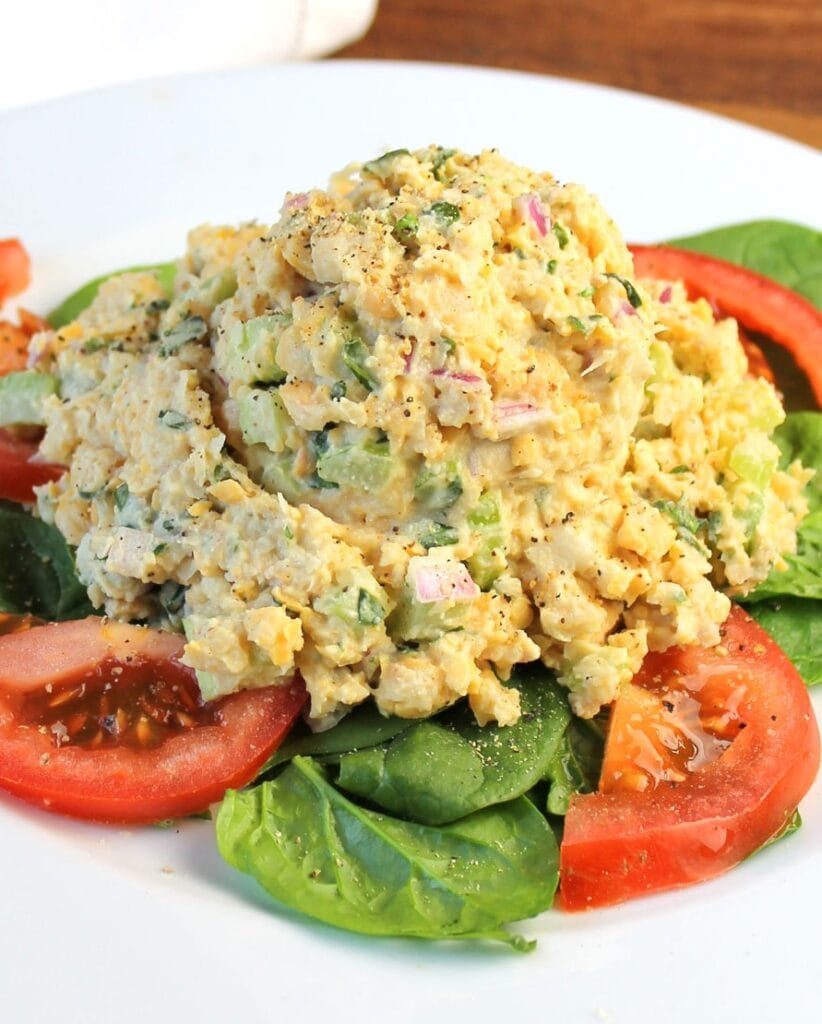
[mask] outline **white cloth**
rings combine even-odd
[[[340,48],[363,35],[373,19],[378,0],[129,0],[12,0],[2,5],[4,27],[0,44],[0,111],[112,83],[165,75],[257,65],[275,61],[315,58]]]

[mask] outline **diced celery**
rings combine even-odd
[[[741,524],[745,533],[746,542],[745,549],[750,552],[756,530],[764,512],[764,500],[762,494],[754,492],[748,495],[744,505],[734,510],[734,516]]]
[[[459,499],[463,491],[463,486],[457,463],[453,460],[445,463],[423,466],[417,474],[414,486],[415,498],[422,509],[428,512],[436,512],[448,509]]]
[[[444,634],[461,628],[464,621],[467,608],[467,603],[441,602],[423,603],[416,601],[410,592],[406,591],[387,621],[387,628],[393,640],[401,642],[423,642],[435,640]]]
[[[361,445],[348,445],[338,448],[329,448],[317,458],[317,474],[321,479],[334,484],[350,486],[369,492],[377,492],[383,490],[392,475],[393,464],[388,442],[368,442]]]
[[[0,426],[15,425],[45,425],[45,420],[42,408],[43,401],[47,396],[59,393],[57,378],[52,375],[31,370],[10,373],[0,378]]]
[[[229,267],[206,280],[198,289],[198,297],[212,307],[233,296],[237,289],[236,271]]]
[[[649,354],[653,367],[653,372],[646,385],[667,381],[672,379],[675,375],[677,370],[670,347],[662,341],[652,341],[649,347]]]
[[[277,454],[272,453],[261,461],[260,482],[264,489],[273,494],[282,494],[289,502],[297,502],[304,491],[306,487],[295,478],[293,471],[294,453],[288,450]]]
[[[314,610],[321,614],[339,619],[356,630],[365,627],[379,625],[386,617],[385,595],[369,573],[363,571],[355,574],[354,580],[345,586],[332,588],[327,591],[314,602]]]
[[[480,545],[467,561],[468,567],[472,577],[481,589],[487,590],[507,566],[505,554],[506,535],[503,527],[500,497],[496,492],[484,492],[476,506],[467,513],[466,520],[469,526],[481,536]]]
[[[264,444],[271,452],[278,453],[284,451],[286,433],[293,424],[277,391],[254,388],[241,395],[238,399],[239,426],[246,444]]]
[[[281,332],[292,323],[288,314],[274,313],[260,316],[245,322],[233,325],[228,335],[228,373],[232,379],[242,383],[278,383],[283,381],[287,375],[276,362],[277,346]]]
[[[729,466],[739,477],[755,486],[758,490],[764,490],[770,481],[776,469],[778,459],[768,451],[763,451],[764,447],[759,438],[751,437],[740,442],[732,449],[729,459]],[[770,450],[771,446],[769,442],[766,447]]]
[[[476,506],[467,513],[466,518],[468,525],[474,528],[479,528],[499,525],[501,521],[501,508],[499,496],[496,492],[489,491],[482,494]]]

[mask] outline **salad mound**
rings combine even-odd
[[[106,281],[91,306],[67,326],[35,335],[31,348],[42,378],[43,459],[69,467],[63,477],[38,489],[37,512],[77,548],[77,567],[94,605],[115,619],[146,621],[186,632],[185,663],[195,668],[205,700],[303,675],[315,728],[328,727],[372,695],[382,713],[423,719],[466,696],[477,722],[510,725],[520,717],[520,694],[506,683],[516,665],[538,661],[557,671],[576,715],[592,717],[635,675],[646,653],[678,645],[716,646],[733,596],[747,593],[794,551],[808,473],[796,461],[783,471],[770,433],[785,418],[779,397],[768,381],[751,379],[734,320],[716,320],[707,301],[689,302],[682,286],[635,280],[631,256],[613,222],[586,190],[516,166],[492,150],[475,157],[435,147],[413,153],[398,150],[333,179],[328,189],[288,195],[276,224],[193,230],[170,299],[155,272],[125,273]]]

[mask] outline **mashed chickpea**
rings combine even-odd
[[[36,337],[35,350],[60,381],[60,396],[47,399],[43,457],[69,466],[64,478],[39,490],[38,510],[78,548],[78,568],[94,603],[116,618],[162,621],[187,633],[186,655],[207,698],[303,673],[317,725],[329,724],[372,694],[384,712],[422,718],[466,695],[479,721],[514,722],[520,713],[516,691],[503,685],[515,665],[539,659],[558,671],[576,713],[590,717],[613,698],[650,648],[717,643],[731,595],[746,593],[794,548],[806,474],[798,465],[782,473],[769,434],[785,415],[769,383],[750,378],[734,321],[716,321],[707,302],[689,302],[679,284],[634,280],[631,256],[611,219],[584,189],[517,166],[493,151],[471,156],[434,147],[387,154],[323,190],[288,195],[277,224],[195,229],[179,266],[171,302],[151,272],[114,276],[74,324]]]

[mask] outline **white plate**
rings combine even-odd
[[[716,882],[585,916],[547,914],[520,929],[540,942],[531,957],[463,945],[363,939],[268,910],[262,893],[220,864],[207,823],[193,822],[176,831],[119,831],[65,822],[5,800],[0,805],[0,868],[4,893],[0,937],[2,1020],[90,1022],[333,1022],[493,1022],[516,1016],[561,1023],[678,1024],[694,1021],[817,1021],[819,916],[822,912],[822,794],[818,785],[804,802],[805,828]],[[8,114],[0,120],[0,236],[22,236],[33,255],[36,282],[24,304],[43,310],[90,276],[118,266],[166,258],[183,250],[185,229],[201,222],[275,218],[284,190],[323,184],[330,171],[391,148],[439,142],[471,150],[497,145],[508,156],[592,186],[632,240],[652,240],[750,218],[775,216],[822,224],[822,157],[808,148],[713,116],[632,94],[526,75],[408,64],[327,63],[173,80],[118,88]]]

